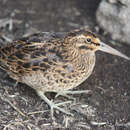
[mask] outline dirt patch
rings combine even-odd
[[[76,89],[80,90],[84,89],[92,90],[92,94],[75,95],[76,100],[76,104],[72,104],[65,107],[74,114],[74,117],[70,117],[56,111],[55,114],[55,121],[50,118],[50,112],[47,104],[42,101],[31,88],[23,84],[18,84],[17,88],[14,85],[15,81],[11,79],[7,76],[2,76],[6,73],[1,70],[0,73],[0,129],[4,129],[13,130],[17,129],[21,130],[26,129],[42,130],[40,129],[49,130],[59,130],[71,130],[75,129],[92,130],[92,129],[97,130],[126,130],[130,129],[130,72],[130,62],[123,59],[100,52],[97,52],[97,60],[96,65],[94,71],[90,77],[82,84]],[[40,31],[69,31],[73,29],[87,26],[93,30],[97,30],[97,25],[95,17],[95,12],[98,6],[100,0],[94,1],[96,0],[68,0],[64,1],[50,0],[23,0],[21,1],[17,0],[13,1],[5,0],[0,0],[0,19],[4,19],[7,18],[8,20],[12,19],[14,23],[12,29],[9,28],[11,24],[0,28],[0,34],[2,38],[0,44],[2,44],[8,40],[17,39],[23,36],[26,36],[32,33]],[[120,43],[113,46],[124,53],[130,56],[129,46],[124,46],[126,45]],[[112,41],[108,35],[104,36],[101,29],[98,33],[101,38],[106,42]],[[54,100],[58,101],[65,100],[61,97]],[[50,93],[49,97],[53,99],[54,95]]]

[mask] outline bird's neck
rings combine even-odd
[[[81,54],[78,50],[73,48],[74,49],[69,48],[68,50],[69,52],[68,53],[69,57],[68,55],[69,59],[68,60],[74,65],[76,69],[84,73],[88,73],[88,71],[92,71],[95,64],[95,52],[87,52],[83,54]]]

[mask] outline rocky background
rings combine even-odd
[[[99,24],[105,31],[110,33],[113,40],[117,40],[125,43],[130,44],[130,0],[102,0],[102,1],[99,6],[97,11],[96,14],[97,21]]]
[[[130,128],[130,62],[118,57],[103,53],[104,52],[97,52],[97,59],[94,71],[90,77],[81,85],[76,89],[83,90],[92,90],[92,93],[89,94],[75,95],[76,103],[66,106],[65,107],[71,111],[74,115],[73,117],[68,116],[55,110],[55,120],[50,119],[50,112],[47,104],[38,97],[34,90],[24,84],[19,84],[15,87],[15,81],[8,77],[4,71],[0,70],[0,130],[75,130],[129,130]],[[30,34],[42,31],[44,32],[49,31],[70,31],[74,29],[84,28],[88,28],[92,30],[105,42],[129,56],[130,56],[130,26],[130,4],[129,0],[59,0],[0,0],[0,44],[4,44],[23,37],[29,36]],[[63,100],[68,100],[61,97],[54,99],[54,94],[47,94],[50,98],[56,101]]]

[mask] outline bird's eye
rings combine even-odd
[[[87,42],[90,43],[91,42],[91,38],[87,38]]]

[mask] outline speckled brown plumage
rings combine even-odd
[[[4,69],[9,75],[11,77],[19,82],[25,83],[37,91],[38,94],[49,104],[52,109],[55,108],[60,110],[66,113],[63,109],[57,106],[50,101],[45,97],[44,93],[50,91],[59,92],[68,90],[76,87],[89,77],[92,72],[93,68],[95,64],[95,52],[98,50],[106,51],[106,52],[121,56],[127,59],[130,59],[124,55],[112,48],[106,45],[99,40],[92,32],[88,31],[81,30],[77,30],[72,32],[66,33],[58,33],[46,32],[35,34],[31,36],[9,44],[4,45],[0,47],[0,68]],[[108,48],[107,51],[103,47]],[[109,51],[111,48],[113,51]]]

